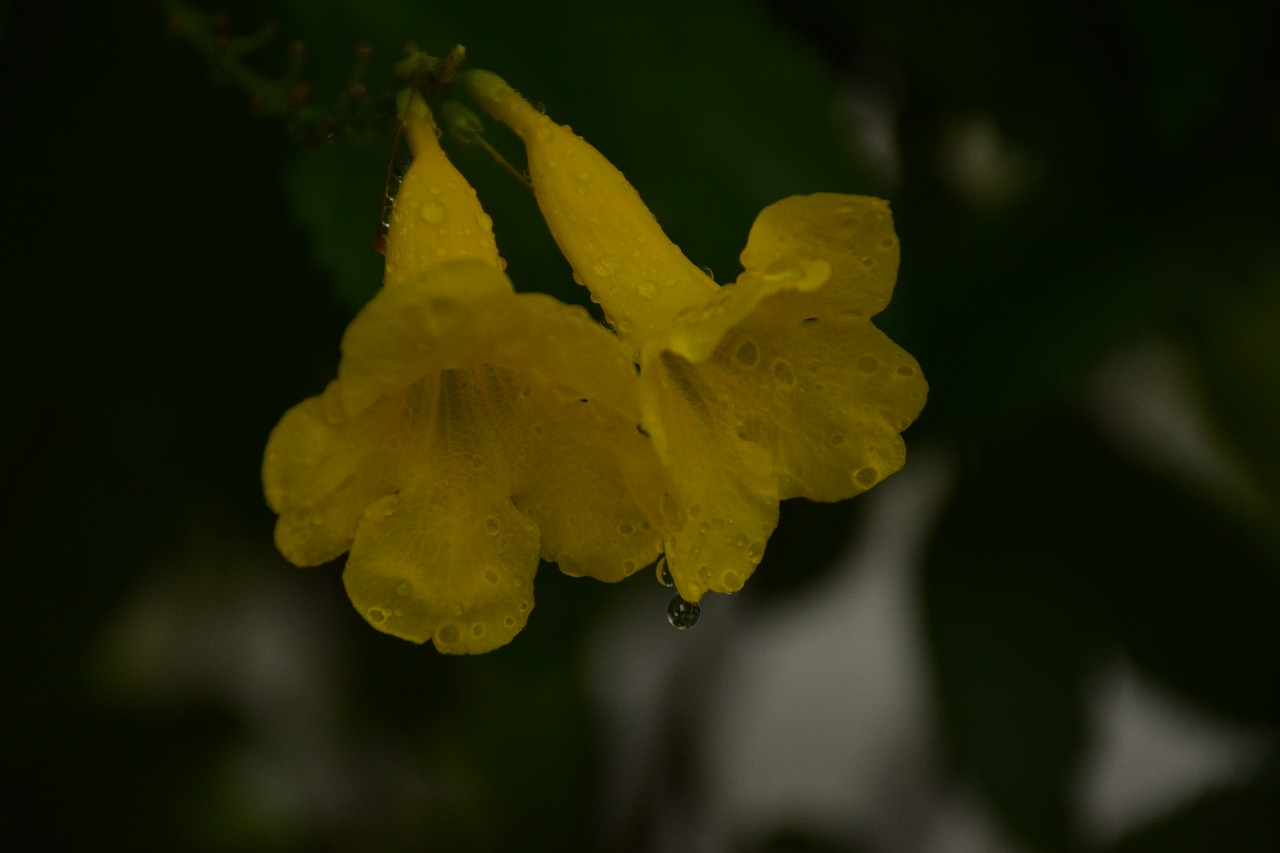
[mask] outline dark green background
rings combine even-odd
[[[688,256],[730,280],[754,213],[789,193],[845,190],[890,198],[904,252],[898,292],[880,324],[919,359],[931,384],[930,402],[906,441],[950,457],[958,478],[928,547],[920,599],[948,756],[1029,850],[1076,850],[1066,794],[1082,740],[1082,690],[1091,672],[1120,653],[1193,706],[1274,734],[1280,724],[1280,56],[1275,4],[1064,3],[820,2],[585,3],[309,2],[236,3],[236,33],[276,18],[286,38],[305,38],[320,99],[344,84],[356,40],[375,45],[374,82],[407,39],[439,52],[456,42],[589,139],[623,169]],[[297,572],[275,556],[257,474],[262,445],[279,414],[331,377],[344,324],[378,285],[381,259],[369,249],[391,144],[304,148],[277,122],[256,120],[190,45],[168,38],[156,4],[49,2],[0,4],[4,297],[0,491],[4,589],[4,841],[15,849],[515,850],[645,849],[646,826],[607,826],[600,811],[601,729],[582,677],[583,640],[624,590],[541,572],[537,613],[513,645],[480,659],[452,659],[375,633],[347,606],[336,567]],[[1099,428],[1096,375],[1118,353],[1156,350],[1176,363],[1217,447],[1240,475],[1202,482],[1124,451]],[[1280,758],[1272,749],[1252,782],[1215,793],[1118,843],[1117,851],[1272,850],[1280,837]],[[791,505],[747,596],[764,608],[820,578],[864,511],[856,501],[834,506]],[[518,287],[580,300],[526,193],[472,151],[456,152],[491,213]],[[891,105],[899,167],[890,175],[852,146],[839,99],[853,90]],[[954,153],[979,127],[998,128],[1005,176],[965,183]],[[817,829],[800,826],[785,836],[800,849],[824,849]],[[340,780],[334,792],[289,787],[301,778]],[[1147,449],[1177,462],[1175,440],[1157,435]],[[659,621],[665,593],[641,577],[647,588]]]

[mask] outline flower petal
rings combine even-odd
[[[262,474],[268,504],[279,516],[275,532],[277,547],[290,562],[300,566],[315,566],[334,559],[349,548],[364,508],[393,489],[394,476],[384,449],[388,405],[374,406],[357,419],[337,424],[325,415],[325,398],[318,396],[306,400],[289,410],[272,432],[267,445]]]
[[[388,228],[384,284],[392,288],[415,278],[427,268],[444,260],[475,257],[499,269],[505,266],[498,252],[492,229],[492,220],[482,209],[474,190],[447,158],[439,142],[437,128],[429,110],[416,93],[400,106],[404,116],[403,131],[413,153],[413,159],[396,193]]]
[[[652,446],[637,428],[640,419],[635,370],[623,344],[580,309],[539,294],[516,294],[502,272],[474,258],[442,264],[375,296],[347,329],[338,379],[325,394],[291,410],[273,435],[263,473],[270,503],[281,513],[281,549],[294,562],[321,563],[351,546],[346,581],[354,602],[376,628],[419,642],[431,639],[442,651],[479,652],[504,644],[521,628],[532,601],[530,585],[539,557],[558,561],[569,574],[616,580],[655,560],[660,550],[659,504],[665,488],[665,474]]]
[[[899,434],[920,412],[928,389],[916,361],[867,320],[841,315],[814,316],[808,313],[823,307],[822,289],[814,292],[783,290],[770,293],[749,316],[727,329],[710,320],[683,331],[719,341],[711,355],[697,366],[706,385],[733,402],[740,419],[739,436],[765,450],[772,462],[778,497],[834,501],[857,495],[899,469],[905,461],[905,448]],[[746,280],[738,288],[763,287],[767,282]]]
[[[647,429],[660,456],[669,468],[678,473],[671,499],[663,504],[667,566],[683,599],[697,602],[706,591],[737,592],[758,564],[778,518],[778,499],[773,461],[766,449],[738,435],[751,415],[723,389],[708,381],[705,372],[676,354],[655,347],[646,350],[647,356],[642,372],[642,401]]]
[[[887,306],[895,283],[899,262],[899,247],[887,201],[872,197],[826,193],[786,198],[764,209],[754,223],[740,261],[747,273],[764,273],[795,266],[799,261],[819,259],[830,265],[831,281],[809,305],[814,313],[845,312],[852,316],[871,317]]]
[[[441,443],[430,457],[430,476],[419,476],[406,491],[386,497],[367,508],[344,572],[344,582],[354,607],[377,629],[416,642],[431,640],[439,651],[449,653],[483,653],[506,644],[523,628],[533,605],[532,582],[538,563],[536,526],[513,506],[502,490],[473,472],[464,444]]]
[[[558,125],[526,102],[505,81],[486,71],[470,71],[463,75],[468,91],[485,110],[508,126],[525,142],[529,169],[540,208],[556,242],[574,270],[576,279],[587,287],[619,334],[638,344],[672,325],[681,311],[702,304],[715,293],[716,284],[669,240],[630,183],[602,154],[567,127]]]

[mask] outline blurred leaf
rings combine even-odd
[[[381,221],[383,189],[387,159],[392,156],[389,140],[386,146],[371,146],[359,149],[319,148],[300,152],[289,166],[285,179],[295,216],[310,238],[310,247],[316,268],[328,276],[341,306],[352,314],[363,306],[381,286],[383,257],[372,248]]]
[[[982,473],[965,477],[933,545],[926,572],[926,618],[938,674],[944,717],[959,761],[978,778],[1012,828],[1026,840],[1045,849],[1063,849],[1069,836],[1067,793],[1081,739],[1081,695],[1084,679],[1101,654],[1118,641],[1142,667],[1220,712],[1273,722],[1280,720],[1280,686],[1273,677],[1280,663],[1280,637],[1275,630],[1275,614],[1280,611],[1280,584],[1271,570],[1278,555],[1261,549],[1243,529],[1127,465],[1070,422],[1047,425],[1022,444],[1003,448],[988,459]]]
[[[1242,471],[1270,497],[1274,536],[1280,534],[1274,527],[1275,514],[1280,512],[1280,335],[1280,271],[1278,267],[1267,285],[1244,297],[1221,305],[1197,336],[1204,373],[1203,389],[1218,426],[1242,464]]]
[[[1171,4],[1153,0],[1124,0],[1116,5],[1132,31],[1140,63],[1139,79],[1144,88],[1144,106],[1153,139],[1170,159],[1185,157],[1221,117],[1241,90],[1235,85],[1277,18],[1274,4],[1252,0],[1234,0],[1216,5],[1211,9],[1193,4]]]

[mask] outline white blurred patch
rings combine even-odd
[[[1041,170],[1029,155],[1014,148],[1006,139],[992,118],[976,117],[952,122],[941,136],[940,147],[942,176],[956,194],[974,207],[988,209],[1006,206],[1015,200],[1031,186]]]
[[[1119,662],[1099,674],[1090,692],[1088,712],[1091,737],[1081,764],[1076,793],[1080,834],[1085,843],[1107,846],[1127,832],[1168,815],[1207,792],[1248,779],[1255,771],[1273,739],[1195,708],[1142,676],[1127,663]]]
[[[700,625],[685,634],[670,629],[661,615],[665,591],[629,600],[627,608],[604,619],[589,660],[590,680],[602,711],[609,762],[605,778],[617,785],[605,824],[631,836],[632,850],[727,851],[758,843],[789,827],[836,844],[859,844],[884,853],[1017,853],[983,803],[953,784],[939,754],[931,680],[919,618],[916,574],[922,546],[953,477],[942,454],[916,453],[908,468],[860,499],[870,504],[866,528],[831,577],[778,606],[754,611],[738,597],[708,596]]]
[[[1186,355],[1171,344],[1153,341],[1122,349],[1107,360],[1092,384],[1090,399],[1100,429],[1117,448],[1140,463],[1171,475],[1174,479],[1238,511],[1249,513],[1262,504],[1261,497],[1214,437],[1213,426],[1205,406],[1196,391],[1193,367]]]

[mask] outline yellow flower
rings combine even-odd
[[[525,624],[533,604],[532,583],[540,555],[568,574],[616,581],[655,559],[661,546],[657,507],[664,491],[662,467],[637,426],[640,419],[635,371],[624,345],[582,311],[540,294],[516,294],[502,271],[490,224],[468,184],[443,155],[429,111],[414,98],[404,126],[415,158],[395,198],[386,247],[386,285],[353,321],[344,336],[338,378],[323,392],[288,411],[269,438],[262,472],[267,500],[279,516],[275,537],[282,554],[299,566],[318,565],[350,550],[343,577],[354,606],[378,629],[419,643],[430,639],[442,652],[481,653],[506,644]]]
[[[887,305],[896,279],[899,248],[886,201],[834,193],[791,197],[766,208],[754,223],[741,259],[745,270],[734,283],[719,287],[669,240],[624,176],[592,146],[532,107],[497,76],[473,70],[463,75],[469,92],[485,110],[514,130],[524,142],[538,204],[560,249],[640,363],[642,423],[676,483],[665,508],[664,551],[681,597],[695,602],[707,591],[736,592],[754,569],[777,522],[779,500],[796,496],[831,502],[863,492],[903,466],[906,450],[899,434],[920,412],[928,389],[916,361],[868,320]]]

